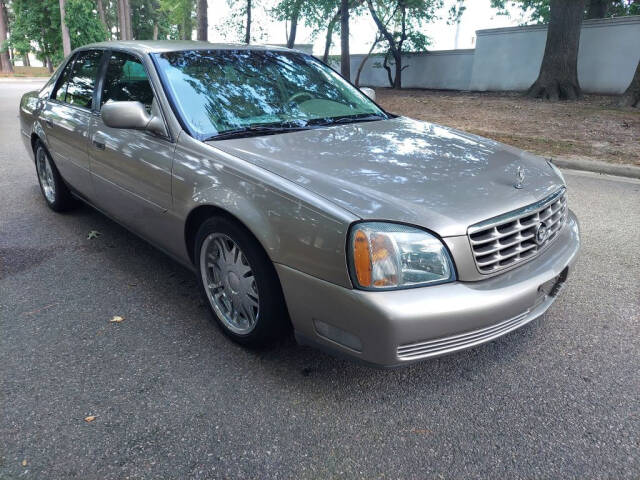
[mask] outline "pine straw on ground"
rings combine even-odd
[[[490,93],[419,90],[406,90],[376,89],[378,103],[390,112],[453,127],[509,144],[547,157],[564,158],[584,158],[615,163],[640,165],[640,109],[616,107],[617,96],[585,95],[582,100],[570,102],[550,102],[525,98],[521,93]]]

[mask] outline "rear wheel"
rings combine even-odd
[[[288,317],[282,292],[275,268],[262,248],[251,234],[235,222],[223,217],[215,217],[204,222],[199,229],[196,237],[194,258],[196,259],[201,287],[217,323],[228,336],[238,343],[253,347],[265,346],[283,335],[288,325]]]
[[[58,171],[49,154],[42,144],[38,142],[35,153],[35,162],[38,179],[41,191],[49,208],[57,212],[69,210],[75,206],[75,202],[69,190]]]

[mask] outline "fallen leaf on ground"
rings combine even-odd
[[[21,463],[23,467],[26,466],[27,466],[27,461],[25,458]]]
[[[120,323],[125,320],[125,318],[121,316],[114,316],[110,319],[110,323]]]
[[[88,234],[87,239],[89,240],[98,238],[101,234],[100,232],[95,230],[91,230]]]
[[[96,418],[96,416],[93,415],[89,416],[88,416],[83,419],[88,423],[89,423],[95,420]]]

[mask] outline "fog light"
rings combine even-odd
[[[316,319],[313,320],[316,331],[319,335],[334,342],[358,352],[362,352],[362,345],[360,339],[356,336],[344,330]]]

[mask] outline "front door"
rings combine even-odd
[[[115,129],[106,126],[99,115],[91,119],[89,152],[94,183],[96,205],[143,236],[156,237],[158,229],[164,226],[164,214],[172,206],[171,185],[172,162],[175,145],[168,139],[150,132],[130,129]],[[136,56],[123,52],[114,51],[110,53],[100,98],[100,105],[114,101],[140,101],[149,112],[160,113],[145,67]]]
[[[66,66],[50,98],[39,115],[44,128],[47,144],[55,164],[62,176],[75,190],[88,197],[92,195],[89,161],[87,148],[89,127],[93,116],[91,112],[94,99],[94,89],[103,51],[98,50],[80,51]]]

